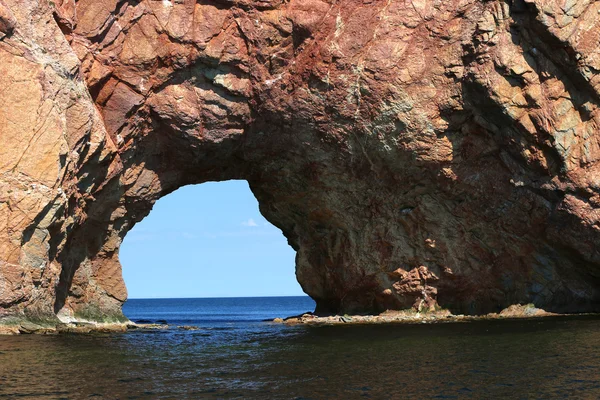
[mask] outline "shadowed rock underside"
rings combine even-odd
[[[600,301],[600,2],[561,0],[484,1],[480,0],[271,0],[67,0],[43,1],[0,0],[0,318],[118,320],[127,295],[117,254],[124,235],[151,210],[154,201],[184,185],[233,179],[247,179],[264,216],[281,230],[296,251],[296,275],[304,291],[317,301],[317,312],[357,313],[414,308],[418,310],[447,309],[455,313],[478,314],[498,311],[514,304],[529,304],[553,312],[598,311]]]

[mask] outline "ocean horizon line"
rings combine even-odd
[[[222,299],[259,298],[283,298],[302,297],[306,297],[310,298],[311,297],[305,294],[303,295],[275,295],[253,296],[220,296],[198,297],[136,297],[128,298],[127,301],[132,300],[178,300],[201,299]]]

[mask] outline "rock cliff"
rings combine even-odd
[[[554,313],[600,310],[600,2],[585,0],[234,0],[0,0],[0,318],[122,319],[121,306],[127,296],[118,259],[119,245],[130,228],[148,214],[156,200],[184,185],[232,179],[247,179],[265,217],[281,229],[296,252],[296,275],[305,292],[316,300],[318,312],[376,312],[388,309],[447,309],[456,313],[481,314],[528,302]]]

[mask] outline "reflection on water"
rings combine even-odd
[[[291,327],[255,321],[226,323],[194,331],[171,330],[114,334],[0,337],[0,397],[43,398],[207,398],[400,398],[600,398],[600,326],[598,317],[572,317],[526,321],[491,321],[430,325],[349,326],[323,327]]]

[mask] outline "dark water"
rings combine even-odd
[[[496,321],[444,324],[314,327],[290,327],[262,322],[266,318],[295,314],[312,309],[312,300],[305,298],[133,300],[126,304],[125,313],[132,319],[164,319],[173,325],[199,325],[201,330],[185,331],[173,327],[169,330],[118,334],[0,337],[0,398],[54,399],[225,398],[342,399],[363,398],[386,399],[504,398],[547,399],[565,398],[584,399],[600,398],[600,319],[596,317],[559,318],[542,320]]]

